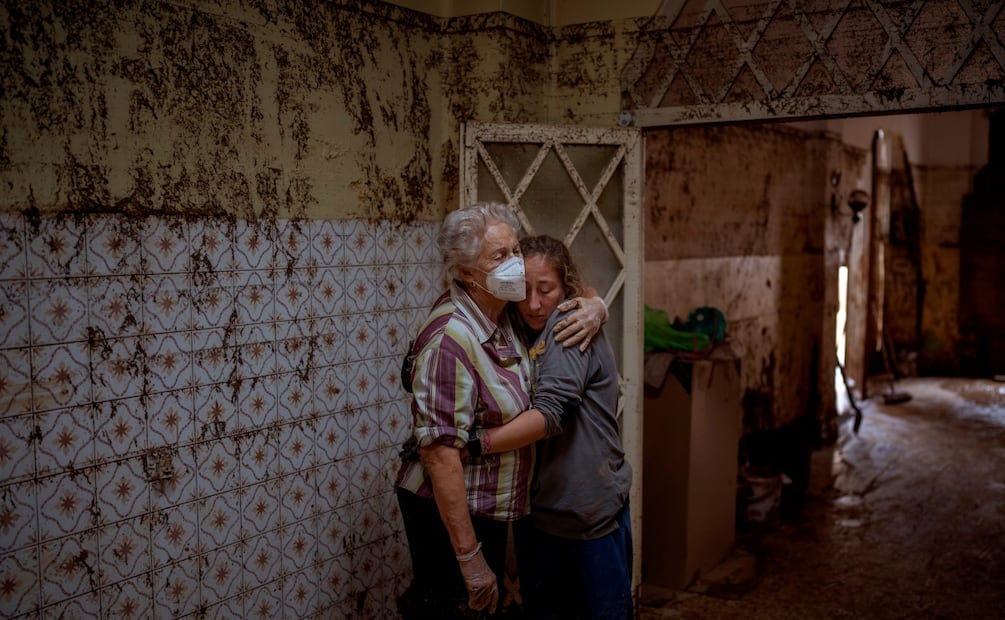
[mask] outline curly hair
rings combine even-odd
[[[436,240],[448,274],[452,278],[458,278],[458,268],[471,265],[476,261],[481,249],[487,229],[495,222],[502,222],[510,226],[518,236],[520,232],[520,222],[513,210],[505,204],[488,202],[479,202],[463,207],[448,214],[444,220]]]

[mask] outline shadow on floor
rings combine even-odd
[[[983,380],[914,378],[897,381],[897,391],[910,394],[911,399],[889,404],[880,395],[860,404],[864,415],[858,434],[852,432],[851,418],[843,419],[837,443],[813,454],[809,487],[800,506],[772,527],[738,533],[734,555],[686,592],[643,587],[642,620],[669,618],[764,619],[1005,618],[1005,383]]]

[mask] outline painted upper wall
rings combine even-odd
[[[143,3],[142,7],[106,3],[81,6],[59,2],[22,3],[10,0],[0,5],[0,185],[0,211],[231,215],[249,219],[267,217],[354,218],[398,220],[437,219],[457,201],[458,132],[464,119],[541,123],[549,118],[552,42],[550,33],[534,24],[502,13],[443,20],[378,2],[268,2],[250,8],[233,5],[225,8],[197,1]]]

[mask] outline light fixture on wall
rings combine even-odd
[[[859,189],[855,189],[850,194],[848,200],[848,205],[852,212],[852,220],[854,224],[861,220],[860,213],[867,207],[869,200],[869,195],[866,191]]]

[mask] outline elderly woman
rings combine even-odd
[[[413,565],[413,578],[407,609],[401,610],[409,617],[446,619],[465,616],[466,609],[494,611],[503,574],[510,524],[519,535],[530,509],[529,488],[534,455],[529,445],[497,455],[462,459],[462,452],[470,442],[477,444],[475,429],[504,425],[529,407],[530,369],[527,351],[503,311],[508,302],[523,300],[526,290],[516,217],[506,205],[481,203],[449,213],[437,239],[452,284],[436,302],[413,344],[414,368],[411,374],[413,430],[420,458],[404,460],[395,484]]]
[[[516,305],[519,315],[513,322],[522,322],[532,347],[530,353],[534,366],[533,407],[505,426],[476,432],[481,454],[520,450],[537,439],[537,465],[531,490],[532,556],[520,569],[526,607],[532,618],[578,618],[582,620],[630,620],[633,616],[631,585],[632,545],[628,501],[632,473],[621,444],[617,418],[618,374],[613,351],[602,330],[594,337],[584,353],[557,345],[550,328],[563,318],[558,308],[563,299],[580,294],[583,283],[565,245],[554,238],[543,236],[525,239],[520,243],[526,267],[527,296]]]

